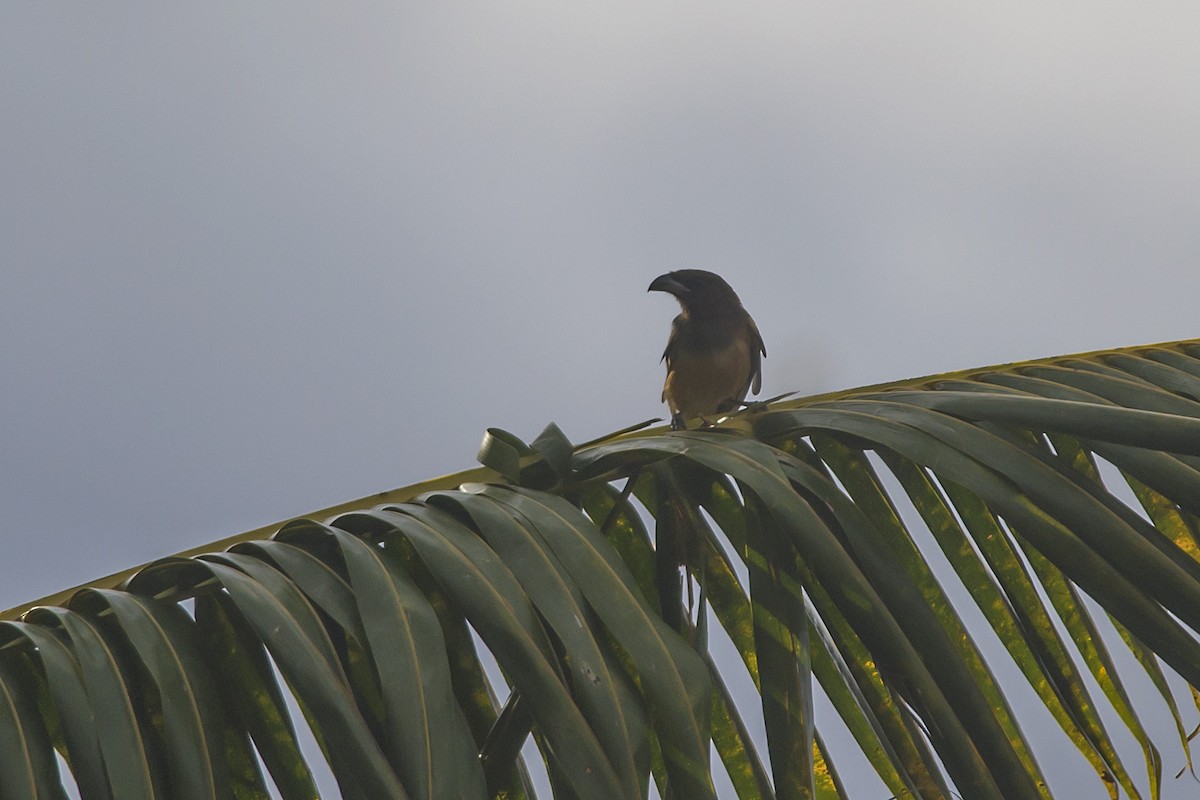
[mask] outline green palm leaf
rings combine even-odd
[[[347,798],[715,797],[723,785],[740,798],[847,798],[835,765],[850,757],[869,764],[895,797],[1050,798],[1042,766],[1055,754],[1034,751],[995,667],[1006,659],[1097,775],[1093,793],[1157,798],[1165,760],[1190,765],[1188,726],[1171,683],[1200,684],[1200,342],[1183,342],[1036,361],[756,406],[708,430],[672,432],[638,426],[576,448],[552,425],[529,445],[500,430],[487,433],[478,469],[325,510],[288,524],[257,530],[6,612],[0,630],[0,797],[65,797],[70,784],[85,798],[318,796],[316,774],[331,774]],[[818,695],[841,717],[850,739],[823,737]],[[1178,739],[1154,740],[1142,720],[1168,714]],[[1159,708],[1133,701],[1126,686],[1132,679],[1155,688]],[[715,636],[735,655],[716,658]]]

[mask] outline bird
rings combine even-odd
[[[711,424],[708,417],[737,410],[751,390],[756,396],[761,389],[761,359],[766,356],[766,349],[757,326],[730,285],[718,274],[698,269],[680,269],[661,275],[650,284],[648,291],[659,291],[674,295],[682,310],[673,320],[671,332],[662,358],[668,370],[661,397],[671,411],[671,430],[686,429],[686,419],[699,417],[704,425]]]

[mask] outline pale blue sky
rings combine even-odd
[[[661,271],[698,266],[725,274],[756,318],[768,346],[763,392],[815,392],[1045,355],[1197,336],[1200,237],[1200,8],[1190,3],[556,3],[214,2],[200,3],[6,4],[0,15],[0,505],[5,525],[0,607],[8,607],[134,564],[335,503],[470,466],[483,429],[497,425],[529,439],[553,419],[577,442],[662,413],[659,359],[674,303],[644,289]]]

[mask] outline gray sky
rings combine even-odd
[[[5,523],[0,609],[169,553],[356,497],[471,466],[484,428],[497,425],[528,439],[553,419],[577,442],[659,415],[660,356],[674,301],[644,292],[652,277],[680,266],[719,270],[736,287],[767,340],[764,393],[823,391],[992,363],[1195,336],[1200,242],[1200,8],[1193,3],[459,3],[215,1],[203,3],[8,3],[0,13],[0,505]]]

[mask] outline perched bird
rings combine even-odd
[[[673,321],[672,329],[663,357],[668,369],[662,395],[671,413],[671,428],[677,430],[685,427],[685,418],[700,417],[706,425],[708,417],[737,410],[750,390],[757,395],[761,385],[761,358],[767,353],[756,325],[729,284],[717,274],[702,270],[686,269],[661,275],[650,284],[648,291],[662,291],[675,296],[683,310]]]

